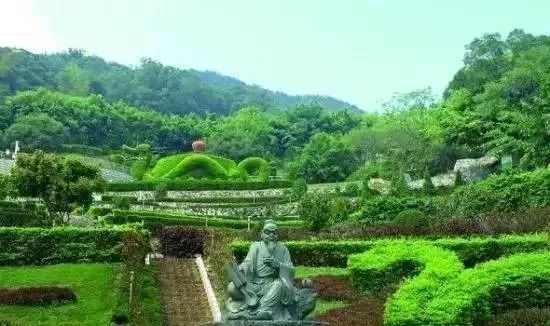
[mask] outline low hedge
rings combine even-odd
[[[26,288],[4,289],[0,289],[0,305],[26,305],[30,306],[49,305],[54,305],[65,304],[71,302],[75,302],[77,298],[76,294],[71,289],[62,287],[28,287]]]
[[[106,187],[107,191],[117,192],[130,191],[154,191],[159,184],[164,184],[166,190],[170,190],[174,191],[181,190],[190,190],[194,191],[207,190],[251,190],[272,189],[291,188],[291,182],[287,180],[252,181],[242,182],[244,181],[224,180],[172,180],[168,181],[146,180],[147,181],[125,182],[120,182],[108,183]]]
[[[125,235],[140,232],[128,227],[103,229],[91,229],[71,227],[59,227],[46,229],[42,228],[14,228],[0,227],[0,261],[0,265],[37,265],[63,263],[119,262],[122,260],[123,239]]]
[[[465,270],[456,277],[446,281],[422,307],[417,304],[419,298],[406,291],[400,291],[394,295],[393,301],[402,301],[401,306],[394,306],[391,301],[387,303],[385,324],[391,326],[471,326],[490,319],[492,314],[511,309],[548,306],[550,299],[550,252],[519,254],[493,261],[486,262],[474,268]],[[408,309],[399,309],[404,307]]]
[[[413,275],[417,275],[415,279],[410,279],[397,290],[406,289],[410,292],[418,293],[429,288],[434,290],[444,281],[456,276],[464,267],[454,252],[421,242],[394,241],[393,243],[382,243],[363,253],[351,255],[348,259],[348,266],[354,287],[360,291],[377,292],[392,284],[398,283],[402,279]],[[423,288],[418,288],[418,283],[422,284]],[[411,280],[419,282],[412,284]]]
[[[548,233],[525,235],[509,235],[494,237],[448,238],[443,238],[432,240],[417,238],[405,239],[410,242],[430,244],[455,252],[467,268],[479,262],[485,261],[520,252],[527,252],[550,248],[550,237]],[[285,241],[295,265],[346,267],[348,255],[361,253],[370,249],[376,244],[390,244],[398,240],[387,239],[366,241]],[[234,256],[241,261],[246,255],[250,242],[242,241],[235,241],[231,245]]]
[[[50,226],[51,222],[48,217],[45,207],[33,202],[22,202],[0,201],[0,226]]]
[[[248,220],[240,219],[235,219],[215,217],[199,216],[193,216],[167,213],[160,211],[136,211],[114,210],[112,216],[105,217],[104,221],[109,224],[113,224],[117,225],[129,223],[138,223],[142,222],[147,226],[160,223],[165,225],[200,226],[206,226],[236,229],[244,229],[248,227]],[[286,220],[279,222],[279,227],[302,227],[304,222],[295,220]],[[251,229],[262,223],[262,221],[255,221],[251,223]]]

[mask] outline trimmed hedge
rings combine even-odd
[[[434,240],[421,239],[412,239],[398,240],[388,239],[368,241],[289,241],[285,243],[290,252],[295,265],[310,266],[323,266],[346,267],[348,255],[362,253],[370,249],[376,244],[390,244],[396,241],[403,241],[430,244],[455,252],[467,268],[481,262],[520,252],[527,252],[550,248],[550,234],[544,233],[527,235],[510,235],[495,237],[449,238],[442,238]],[[242,241],[235,241],[230,245],[234,255],[239,261],[245,258],[250,242]]]
[[[236,229],[244,229],[248,227],[248,220],[215,217],[199,216],[193,216],[167,213],[162,211],[158,211],[113,210],[113,216],[104,217],[104,221],[109,224],[113,224],[117,225],[129,223],[138,223],[142,222],[147,226],[160,223],[166,225],[199,226],[203,226],[218,227]],[[297,220],[286,220],[278,222],[280,227],[302,227],[304,222]],[[263,223],[263,221],[252,221],[251,228]]]
[[[282,204],[291,202],[290,198],[283,196],[263,196],[261,197],[197,197],[175,198],[161,198],[157,200],[146,200],[138,202],[140,203],[177,202],[186,203],[192,203],[233,204],[248,204],[252,205],[269,204]],[[106,195],[102,195],[102,201],[107,202],[111,202],[119,196]],[[137,197],[131,196],[123,196],[129,199],[129,203],[137,203],[138,201]]]
[[[270,167],[267,161],[262,158],[258,157],[249,157],[238,163],[238,168],[246,172],[250,176],[257,176],[261,180],[268,180],[270,172]]]
[[[29,288],[0,289],[0,305],[27,305],[31,306],[46,305],[56,305],[69,303],[77,300],[76,294],[71,289],[60,287],[27,287]]]
[[[385,286],[395,284],[403,279],[412,275],[417,275],[415,279],[410,279],[401,286],[397,293],[403,289],[415,293],[424,291],[428,288],[434,290],[444,281],[456,276],[464,267],[454,252],[421,242],[396,241],[390,244],[385,243],[376,245],[371,249],[363,253],[351,255],[348,259],[348,268],[351,274],[353,285],[360,291],[376,292],[382,290]],[[410,280],[418,281],[423,287],[419,290],[416,283],[412,284]]]
[[[510,309],[547,306],[550,301],[550,252],[519,254],[497,260],[484,263],[472,269],[465,270],[455,278],[449,280],[433,293],[434,297],[429,298],[423,306],[418,306],[418,298],[406,291],[399,291],[387,305],[385,325],[393,326],[471,326],[490,319],[493,313],[497,313]],[[393,305],[395,301],[401,301],[401,306]]]
[[[125,235],[139,232],[130,228],[90,229],[71,227],[59,227],[46,229],[40,228],[10,228],[0,227],[0,261],[0,265],[41,265],[46,264],[69,263],[114,262],[120,262],[122,258],[123,240]]]
[[[50,226],[51,222],[48,217],[48,215],[44,206],[40,206],[33,202],[22,202],[0,201],[0,226]]]
[[[207,155],[199,154],[195,154],[186,157],[182,160],[169,172],[160,178],[172,180],[178,178],[182,178],[193,177],[198,178],[203,177],[225,179],[229,177],[227,172],[221,164]],[[205,175],[195,175],[194,170],[201,170],[199,171]]]
[[[222,180],[171,180],[167,181],[149,180],[145,181],[108,183],[106,187],[107,191],[115,192],[136,191],[154,191],[159,184],[166,184],[166,190],[176,191],[179,190],[183,191],[186,190],[194,191],[207,190],[253,190],[272,189],[291,188],[291,182],[287,180],[252,181]]]

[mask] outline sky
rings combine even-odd
[[[164,64],[186,69],[209,70],[235,77],[247,83],[290,94],[316,94],[333,96],[358,106],[367,111],[375,111],[394,94],[430,87],[436,95],[440,95],[462,63],[465,45],[485,33],[501,33],[504,37],[516,27],[533,34],[550,34],[550,0],[285,0],[0,0],[0,46],[16,47],[39,53],[63,51],[69,48],[78,48],[111,61],[136,66],[141,58],[148,57]]]

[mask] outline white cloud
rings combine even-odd
[[[54,51],[58,48],[54,39],[49,30],[48,19],[37,11],[32,0],[0,0],[0,46],[21,48],[38,53]]]

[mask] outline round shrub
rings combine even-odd
[[[248,175],[253,176],[257,176],[261,180],[268,180],[270,171],[270,167],[267,161],[262,158],[258,157],[249,157],[238,163],[238,167],[244,170]]]
[[[424,226],[428,225],[428,218],[425,213],[417,209],[406,209],[398,214],[393,221],[394,224],[397,224],[413,226]]]

